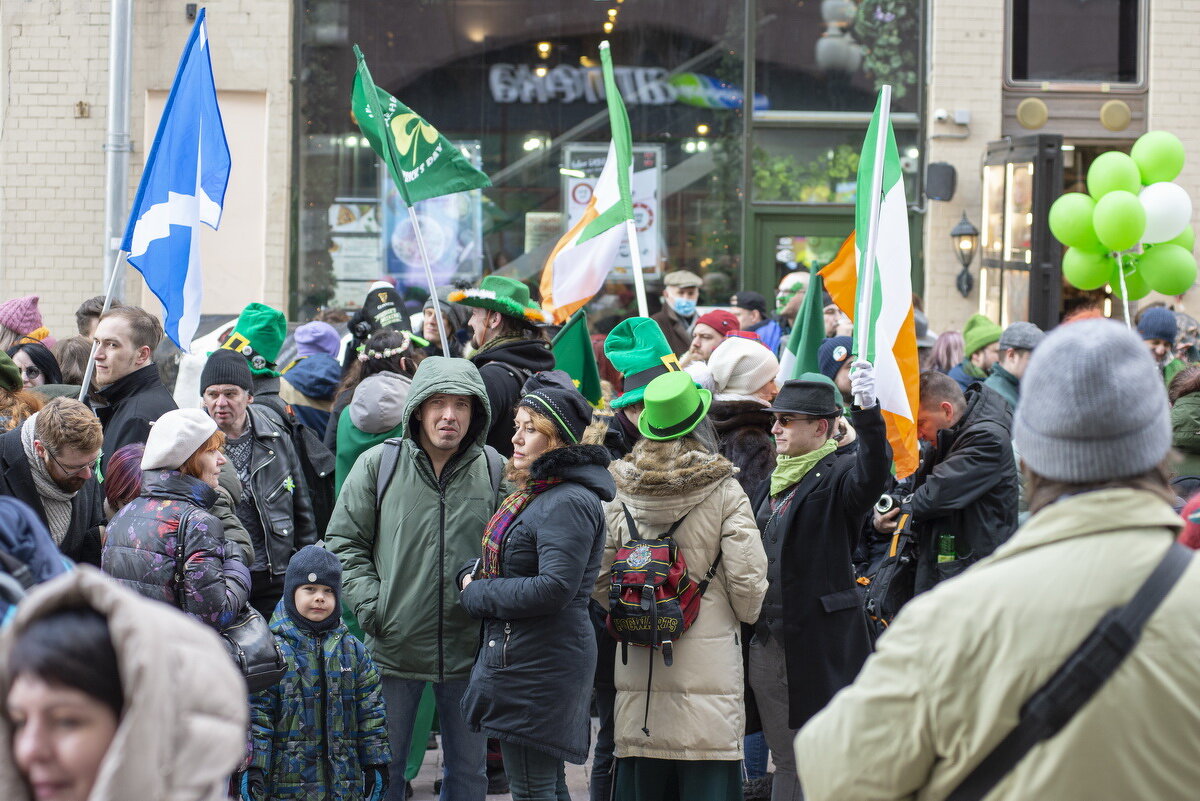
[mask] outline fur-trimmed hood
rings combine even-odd
[[[734,475],[737,469],[725,457],[702,450],[694,438],[686,437],[668,441],[639,440],[629,455],[609,467],[620,493],[630,495],[661,496],[677,496],[710,486]]]
[[[530,476],[535,480],[558,478],[580,484],[592,491],[604,502],[614,499],[616,490],[613,478],[607,469],[611,459],[608,449],[600,445],[574,444],[552,450],[537,459],[530,467]]]

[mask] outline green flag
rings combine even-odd
[[[357,69],[352,92],[352,111],[362,133],[387,166],[401,196],[409,206],[416,202],[438,196],[490,186],[490,181],[486,175],[472,166],[458,149],[420,116],[374,84],[361,50],[356,44],[353,49],[357,60]]]
[[[806,372],[819,372],[817,353],[825,336],[825,329],[822,300],[824,291],[823,280],[819,274],[812,273],[805,297],[780,360],[780,369],[778,383],[797,378]]]
[[[602,396],[598,369],[584,312],[581,308],[566,323],[552,341],[552,349],[555,359],[556,368],[565,371],[572,379],[585,398],[593,405],[599,404]]]

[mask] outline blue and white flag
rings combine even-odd
[[[199,247],[199,224],[203,222],[215,230],[219,224],[232,163],[218,105],[209,52],[205,11],[201,9],[186,45],[145,166],[121,247],[128,255],[128,262],[142,273],[148,285],[165,307],[164,331],[183,351],[188,351],[198,325],[202,298],[202,276]]]

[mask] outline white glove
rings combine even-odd
[[[870,362],[860,359],[851,364],[851,391],[857,406],[861,409],[866,409],[875,406],[876,402],[874,369]]]

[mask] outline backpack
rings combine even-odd
[[[859,579],[859,583],[866,585],[864,602],[872,644],[884,632],[901,607],[913,597],[916,571],[916,545],[911,526],[911,514],[901,513],[888,553],[872,576]]]
[[[382,500],[398,465],[402,437],[387,438],[383,443],[384,447],[377,475],[375,508],[377,524],[382,504]],[[504,460],[500,453],[493,447],[485,445],[484,450],[493,496],[498,492],[503,474]]]
[[[701,582],[696,583],[689,575],[685,558],[673,535],[686,517],[687,513],[673,523],[665,533],[655,538],[642,538],[627,507],[622,503],[630,538],[617,550],[612,566],[607,627],[609,634],[621,644],[622,664],[628,664],[628,645],[662,650],[664,664],[669,668],[673,663],[673,641],[682,636],[697,618],[702,598],[720,565],[722,554],[720,549]],[[654,656],[651,652],[647,684],[647,697],[643,731],[648,737],[649,690],[652,680]]]

